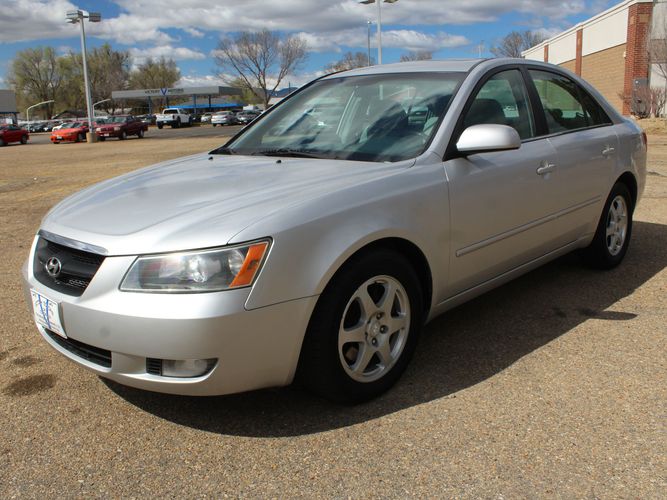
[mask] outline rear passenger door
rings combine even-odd
[[[618,140],[612,121],[599,104],[579,85],[573,80],[559,73],[540,69],[530,69],[529,73],[538,95],[541,108],[536,112],[543,113],[547,137],[556,150],[558,158],[553,175],[556,186],[560,193],[564,210],[568,211],[560,220],[561,230],[572,230],[581,235],[594,232],[607,195],[604,191],[609,185],[609,178],[613,171],[617,160]]]

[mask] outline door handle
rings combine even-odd
[[[602,155],[606,157],[611,155],[615,153],[615,148],[608,146],[602,151]]]
[[[556,169],[556,165],[552,163],[548,162],[544,162],[538,169],[537,167],[536,173],[541,176],[552,172]]]

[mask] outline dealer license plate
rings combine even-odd
[[[65,338],[67,338],[61,322],[58,303],[31,289],[31,293],[34,315],[36,323]]]
[[[62,136],[57,136],[56,139],[58,140],[62,140]]]

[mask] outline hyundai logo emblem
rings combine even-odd
[[[51,257],[45,264],[45,269],[49,276],[53,278],[57,278],[60,274],[62,269],[62,265],[59,259],[55,257]]]

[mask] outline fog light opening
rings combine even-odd
[[[162,360],[162,376],[169,377],[187,378],[203,376],[211,370],[215,364],[216,360],[214,359],[191,359],[187,360]]]

